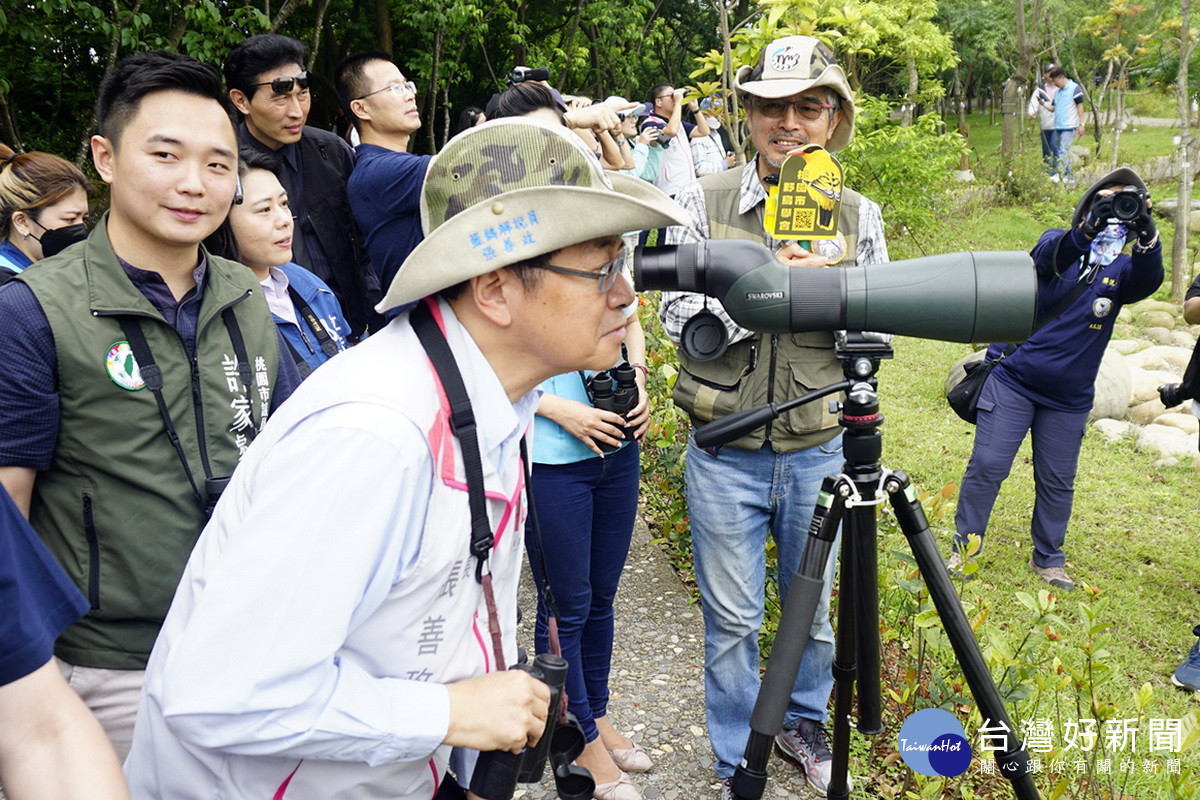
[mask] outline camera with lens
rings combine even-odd
[[[1136,219],[1147,209],[1147,195],[1133,186],[1128,186],[1112,195],[1112,216],[1122,223],[1128,223]]]
[[[207,477],[204,483],[205,499],[204,516],[206,520],[210,519],[221,496],[228,485],[231,479],[230,477]]]
[[[656,140],[659,146],[665,149],[669,146],[672,138],[662,133],[659,133],[656,138]]]
[[[480,755],[470,781],[470,792],[484,800],[511,800],[517,783],[535,783],[540,781],[548,759],[551,764],[558,796],[564,800],[588,800],[593,794],[596,785],[589,771],[572,763],[583,751],[586,741],[581,726],[572,714],[561,715],[565,681],[568,665],[562,657],[539,653],[532,664],[517,664],[511,668],[525,670],[550,688],[550,699],[545,729],[537,745],[516,754],[506,751],[490,751]]]
[[[528,81],[548,81],[550,76],[548,68],[531,68],[523,66],[517,66],[512,69],[507,78],[507,84],[510,87],[516,84]]]
[[[614,412],[624,418],[638,403],[638,391],[636,381],[636,370],[626,361],[610,369],[595,373],[583,380],[590,401],[595,408]],[[597,441],[599,448],[606,453],[614,452],[619,446]],[[632,441],[635,429],[623,425],[622,430],[625,441]]]

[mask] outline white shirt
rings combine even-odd
[[[288,292],[289,282],[285,273],[276,267],[269,267],[268,278],[259,282],[263,288],[269,310],[275,316],[300,327],[294,304]]]
[[[325,785],[338,785],[344,775],[347,794],[329,791],[321,799],[354,795],[358,773],[371,766],[407,761],[427,781],[432,759],[449,727],[449,698],[444,684],[404,678],[407,666],[390,656],[391,637],[380,632],[418,625],[418,620],[380,617],[397,588],[441,580],[414,569],[424,551],[451,533],[424,527],[436,476],[427,435],[415,422],[409,408],[432,399],[409,397],[417,380],[398,366],[415,361],[407,313],[372,337],[315,372],[271,419],[248,451],[193,552],[149,663],[126,773],[134,798],[239,798],[277,784],[300,759],[311,759]],[[541,392],[534,390],[512,404],[487,360],[444,302],[445,330],[472,400],[486,472],[513,471],[521,437],[530,427]],[[515,602],[515,580],[496,587],[498,605]]]

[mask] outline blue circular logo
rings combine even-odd
[[[909,768],[922,775],[952,777],[963,774],[970,765],[973,754],[961,723],[954,715],[941,709],[923,709],[910,716],[901,727],[898,737],[898,746],[902,759]]]

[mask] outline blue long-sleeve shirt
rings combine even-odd
[[[1070,305],[1000,363],[992,374],[1005,384],[1043,406],[1066,411],[1088,411],[1094,401],[1094,382],[1120,308],[1151,295],[1163,281],[1162,246],[1158,243],[1146,253],[1121,254],[1110,264],[1097,268],[1088,285]],[[1073,290],[1083,270],[1091,242],[1078,230],[1050,229],[1043,234],[1031,253],[1038,276],[1038,314],[1043,316]],[[987,358],[998,359],[1006,344],[991,344]],[[1054,265],[1055,244],[1062,239]]]

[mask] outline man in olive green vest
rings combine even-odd
[[[97,112],[100,133],[90,141],[96,171],[111,188],[111,207],[87,238],[9,282],[0,293],[0,339],[8,344],[0,354],[0,479],[89,602],[89,613],[59,636],[54,650],[64,675],[96,715],[122,758],[128,750],[144,667],[191,550],[223,486],[270,411],[299,383],[291,359],[281,359],[277,332],[256,278],[243,266],[207,254],[198,244],[223,221],[236,197],[237,138],[217,73],[191,58],[162,52],[133,55],[117,63],[100,87]]]
[[[768,533],[776,540],[781,602],[800,561],[822,477],[840,471],[842,457],[837,417],[816,401],[793,410],[725,447],[702,449],[690,441],[685,473],[695,564],[706,630],[706,701],[709,733],[724,798],[731,796],[728,781],[744,752],[759,681],[758,634],[764,609],[764,547]],[[676,244],[711,238],[743,238],[764,243],[784,263],[800,268],[863,265],[888,260],[879,206],[849,189],[841,198],[837,240],[823,241],[811,252],[798,243],[775,240],[764,232],[765,179],[777,174],[788,152],[811,142],[834,152],[848,145],[853,133],[854,101],[847,79],[830,50],[811,37],[789,36],[768,43],[755,66],[742,66],[736,79],[757,157],[743,168],[704,176],[675,198],[694,216],[695,229],[670,228],[666,242]],[[723,354],[701,361],[680,350],[681,368],[673,399],[698,425],[750,407],[779,402],[842,379],[830,332],[761,335],[737,326],[716,300],[689,293],[664,293],[660,315],[666,332],[678,345],[690,321],[722,324],[730,344]],[[824,725],[832,686],[833,637],[827,606],[834,573],[834,559],[830,559],[822,598],[776,746],[781,756],[801,769],[811,789],[824,796],[831,775],[829,738]]]

